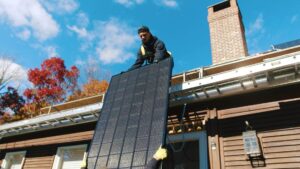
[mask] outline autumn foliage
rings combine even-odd
[[[12,87],[8,87],[6,92],[1,94],[0,97],[0,124],[4,123],[4,122],[16,120],[24,118],[27,116],[24,111],[23,108],[25,101],[22,96],[19,95],[16,89]]]
[[[53,57],[46,60],[41,64],[41,68],[32,69],[28,71],[28,79],[34,86],[25,90],[24,94],[27,98],[29,105],[27,105],[27,108],[37,109],[43,106],[48,105],[59,103],[66,100],[67,96],[71,94],[74,90],[77,85],[77,80],[79,75],[79,71],[77,67],[73,66],[68,70],[65,65],[63,60],[57,57]]]
[[[78,99],[86,97],[92,96],[103,93],[107,90],[108,86],[108,82],[105,80],[100,80],[102,81],[95,79],[90,79],[87,83],[83,85],[82,90],[77,90],[69,97],[69,101]]]
[[[107,90],[108,86],[108,82],[105,80],[97,80],[97,78],[101,77],[95,74],[99,71],[90,72],[89,70],[88,82],[84,84],[80,89],[77,84],[79,73],[79,69],[73,65],[70,69],[67,69],[62,59],[57,57],[53,57],[48,59],[47,59],[42,63],[40,68],[36,68],[28,70],[28,80],[32,83],[32,87],[25,89],[23,95],[25,96],[26,100],[21,96],[18,93],[16,89],[9,87],[6,92],[0,95],[0,124],[5,122],[18,120],[35,116],[40,114],[40,109],[47,106],[52,105],[66,101],[74,100],[86,97],[97,95],[103,93]],[[96,78],[93,78],[94,74]]]

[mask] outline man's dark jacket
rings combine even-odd
[[[141,50],[138,51],[137,58],[134,64],[128,69],[131,70],[136,69],[142,66],[146,60],[149,63],[156,63],[168,57],[169,57],[169,55],[167,51],[164,43],[156,37],[154,36],[152,36],[148,43],[142,44],[145,49],[145,55],[142,55],[142,54]]]

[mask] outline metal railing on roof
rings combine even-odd
[[[293,82],[298,82],[299,80],[298,73],[299,75],[300,56],[300,52],[291,55],[287,55],[276,58],[273,58],[257,64],[235,69],[228,71],[187,81],[177,85],[171,86],[170,91],[170,106],[181,105],[181,104],[191,102],[223,96],[232,93],[242,92],[246,90],[267,87]]]
[[[90,122],[95,121],[97,121],[103,103],[98,103],[94,104],[88,105],[82,107],[71,109],[63,110],[55,113],[38,116],[33,118],[15,122],[6,124],[4,125],[0,125],[0,137],[16,135],[22,133],[26,133],[33,132],[39,130],[43,130],[47,129],[60,127],[65,126]]]

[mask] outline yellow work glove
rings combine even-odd
[[[162,160],[166,158],[167,156],[167,151],[164,147],[163,149],[161,146],[159,148],[153,156],[154,159],[158,160]]]
[[[87,165],[86,167],[86,161],[84,159],[81,164],[80,169],[86,169]]]

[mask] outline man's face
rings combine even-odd
[[[150,39],[151,35],[149,32],[143,32],[139,33],[139,36],[143,43],[147,43]]]

